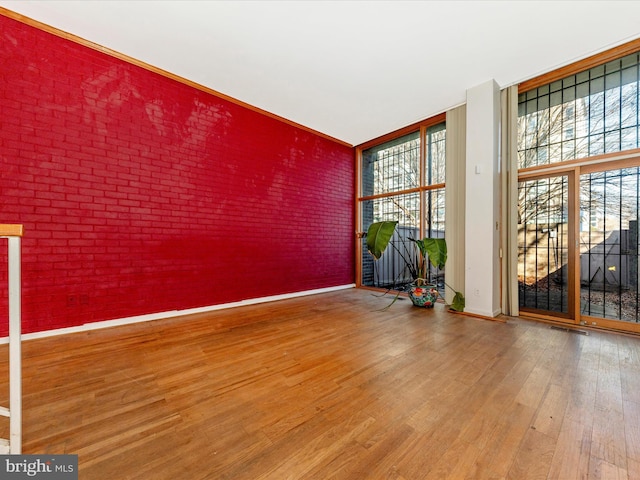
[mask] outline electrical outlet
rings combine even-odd
[[[73,307],[77,305],[77,296],[72,294],[71,294],[67,296],[67,306],[69,307]]]

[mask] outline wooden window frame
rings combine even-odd
[[[428,128],[446,122],[446,113],[442,113],[394,131],[363,143],[355,147],[356,175],[356,198],[355,202],[356,222],[355,242],[356,266],[355,278],[356,287],[371,288],[362,285],[362,239],[366,233],[362,229],[362,213],[361,204],[365,201],[417,193],[420,195],[420,231],[424,230],[425,203],[423,199],[423,193],[430,190],[443,189],[446,183],[439,183],[431,185],[424,185],[425,177],[427,146],[424,140]],[[362,152],[366,150],[412,133],[418,131],[420,136],[419,170],[420,174],[419,187],[366,196],[362,196]]]
[[[593,55],[584,59],[572,63],[547,73],[538,76],[523,82],[518,85],[518,93],[520,94],[564,78],[607,63],[609,62],[640,51],[640,38],[639,38],[605,51]]]

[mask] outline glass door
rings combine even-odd
[[[640,192],[640,167],[635,167],[601,171],[588,171],[580,174],[580,230],[579,237],[580,259],[580,313],[584,323],[626,329],[633,324],[638,325],[640,320],[638,287],[639,289],[638,262],[639,256],[638,219]],[[624,321],[627,325],[619,324]]]
[[[638,219],[640,210],[640,158],[629,160],[579,166],[557,175],[523,177],[519,181],[518,256],[519,305],[523,313],[571,323],[621,330],[640,332],[640,240]]]
[[[542,178],[536,178],[519,182],[518,235],[518,269],[519,303],[520,309],[567,320],[574,320],[573,295],[572,289],[574,268],[570,248],[573,236],[570,222],[573,218],[570,207],[571,191],[570,175],[559,175]]]

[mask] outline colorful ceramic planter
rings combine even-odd
[[[438,291],[435,285],[431,284],[423,285],[414,285],[416,284],[410,286],[409,292],[409,296],[414,305],[420,307],[429,308],[433,307],[438,297]]]

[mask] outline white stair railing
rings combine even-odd
[[[0,453],[9,454],[20,454],[22,442],[22,397],[21,366],[21,239],[23,235],[23,226],[16,224],[0,224],[0,238],[8,238],[8,286],[9,326],[9,407],[0,407],[0,415],[4,416],[9,418],[9,439],[0,439]]]

